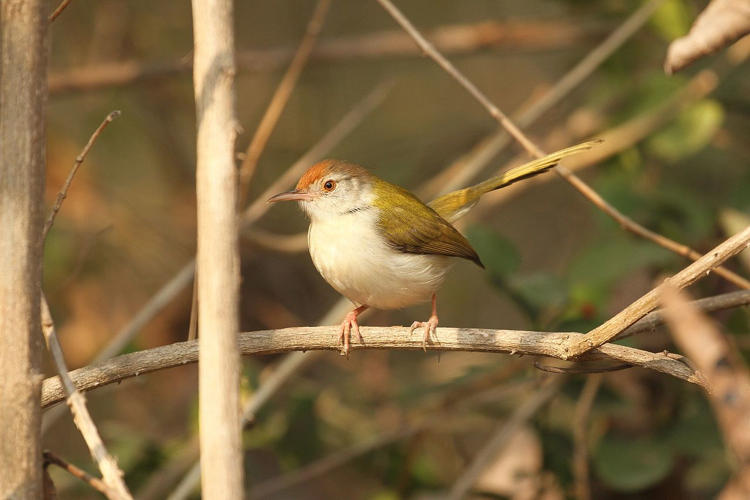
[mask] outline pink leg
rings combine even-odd
[[[349,312],[341,323],[340,342],[343,347],[341,354],[346,356],[348,358],[350,349],[351,337],[351,331],[354,330],[357,335],[359,341],[364,344],[363,338],[360,332],[357,320],[358,315],[370,307],[366,305],[362,305]]]
[[[425,333],[422,345],[425,352],[426,350],[426,346],[431,334],[435,335],[438,324],[438,317],[436,307],[436,294],[432,294],[432,312],[430,317],[427,322],[414,321],[409,329],[411,334],[416,328],[423,327],[425,328]]]

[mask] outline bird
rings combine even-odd
[[[424,328],[423,350],[439,324],[436,303],[437,292],[456,259],[465,259],[484,269],[479,256],[469,242],[452,224],[476,205],[484,194],[545,172],[557,165],[562,158],[588,150],[600,141],[593,140],[555,152],[512,169],[472,186],[447,193],[428,203],[423,202],[408,190],[380,178],[361,166],[342,160],[326,159],[313,164],[300,178],[294,190],[277,194],[269,198],[268,202],[296,201],[310,220],[308,231],[308,249],[314,265],[322,276],[336,291],[350,300],[355,305],[339,326],[339,339],[343,355],[349,357],[352,329],[364,345],[357,317],[367,309],[400,309],[417,303],[431,301],[432,311],[427,321],[414,321],[409,329],[412,334],[417,328]]]

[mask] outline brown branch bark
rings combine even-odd
[[[198,291],[200,346],[199,381],[201,472],[204,479],[202,493],[205,499],[237,500],[243,498],[243,465],[239,415],[239,387],[240,369],[237,343],[239,279],[238,224],[236,213],[237,183],[234,159],[234,144],[238,126],[235,116],[234,78],[235,74],[233,18],[232,0],[193,0],[194,64],[194,84],[197,120],[197,167],[196,176],[198,232],[197,256]]]
[[[609,31],[606,27],[582,27],[578,24],[553,20],[549,21],[529,21],[487,22],[442,26],[430,32],[429,37],[442,52],[453,54],[464,54],[491,48],[546,50],[567,47]],[[189,73],[192,67],[189,58],[162,62],[151,62],[135,60],[107,63],[70,69],[51,74],[49,79],[50,93],[55,94],[89,91],[117,86],[125,86],[137,83],[145,83]],[[392,57],[418,57],[422,55],[405,33],[392,30],[320,41],[310,55],[312,61],[331,62]],[[291,47],[278,47],[265,50],[244,50],[237,53],[238,70],[252,72],[268,72],[283,68],[293,57],[295,48]]]
[[[684,288],[708,275],[714,269],[719,266],[726,260],[750,246],[750,225],[742,231],[729,238],[675,275],[665,280],[663,284],[653,289],[598,327],[591,331],[581,338],[572,339],[566,349],[568,358],[573,358],[579,356],[589,350],[608,342],[657,306],[664,286],[671,286],[679,288]]]
[[[40,498],[42,494],[42,457],[40,441],[40,414],[38,407],[40,394],[42,338],[39,325],[42,246],[42,207],[44,179],[46,75],[47,3],[40,0],[1,0],[0,5],[0,177],[0,281],[0,437],[0,498]]]
[[[581,338],[583,334],[571,332],[535,332],[531,331],[454,328],[437,328],[438,341],[427,345],[427,350],[444,351],[494,352],[516,355],[546,356],[565,360],[567,342],[572,338]],[[196,362],[198,354],[197,341],[187,341],[122,355],[107,361],[72,371],[70,376],[79,390],[86,391],[146,373]],[[241,333],[238,338],[240,351],[244,355],[260,355],[299,351],[340,350],[338,333],[334,327],[303,327]],[[703,386],[700,374],[667,352],[654,353],[615,344],[605,344],[587,354],[585,359],[610,359],[658,371]],[[352,349],[392,349],[417,351],[422,349],[422,339],[410,334],[407,327],[361,327],[366,344],[353,343]],[[56,378],[47,378],[43,385],[42,406],[47,407],[62,401],[63,394]]]

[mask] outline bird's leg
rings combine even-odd
[[[341,354],[346,356],[348,358],[350,349],[351,337],[351,330],[353,329],[357,335],[359,341],[364,345],[364,340],[361,334],[357,320],[358,315],[364,311],[370,306],[362,305],[349,312],[341,323],[340,342],[343,347]]]
[[[422,345],[425,352],[426,352],[426,346],[431,334],[436,334],[436,329],[438,325],[438,319],[436,307],[436,294],[432,294],[432,312],[430,317],[427,322],[414,321],[410,328],[410,334],[414,332],[414,330],[420,327],[425,327],[425,332]]]

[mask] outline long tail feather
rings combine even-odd
[[[565,149],[560,150],[543,157],[511,169],[501,174],[470,187],[448,193],[430,202],[429,206],[450,223],[459,218],[477,203],[482,195],[488,192],[502,188],[523,179],[529,178],[542,173],[557,165],[561,159],[590,149],[602,141],[598,139],[579,144]]]

